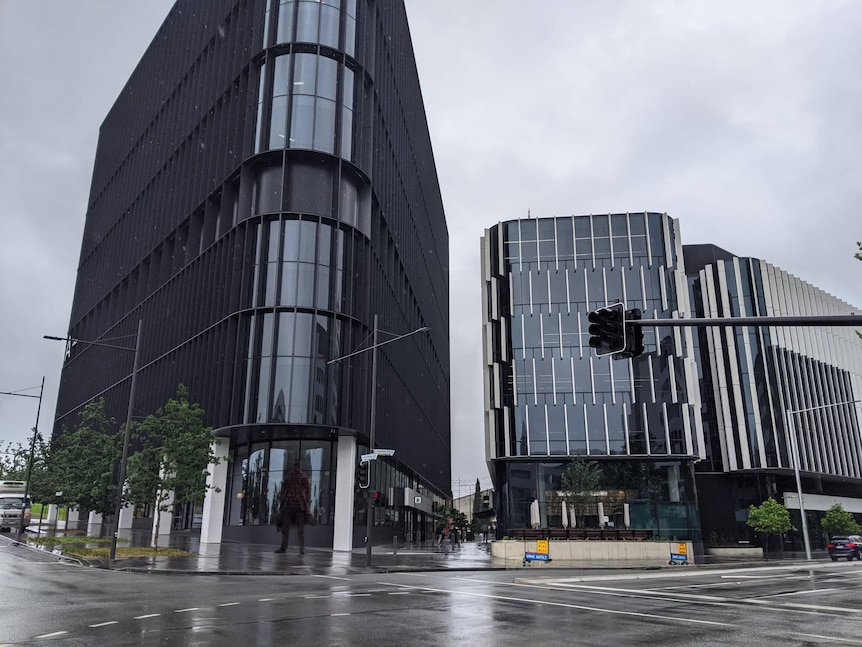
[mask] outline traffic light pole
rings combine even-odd
[[[370,418],[369,441],[369,452],[374,453],[375,448],[376,416],[377,351],[380,347],[419,333],[429,331],[429,327],[423,327],[378,343],[378,315],[374,314],[374,320],[372,344],[368,347],[353,352],[327,361],[327,365],[332,364],[365,352],[372,351],[372,369],[370,393]],[[371,535],[373,528],[373,503],[371,495],[373,489],[375,472],[373,465],[375,461],[371,459],[368,463],[368,489],[366,493],[366,567],[371,567]]]
[[[372,343],[372,364],[369,443],[369,452],[373,453],[375,446],[376,416],[376,400],[378,329],[378,315],[375,313]],[[373,503],[370,485],[375,482],[374,478],[375,474],[374,461],[370,461],[368,467],[369,481],[369,488],[366,492],[366,567],[370,568],[372,560],[372,543],[371,539],[373,527]]]

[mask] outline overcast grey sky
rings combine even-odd
[[[713,243],[739,255],[760,257],[855,305],[862,306],[862,264],[854,260],[855,241],[862,239],[860,154],[862,150],[862,2],[830,0],[640,0],[605,2],[574,0],[406,0],[450,234],[453,478],[471,483],[487,474],[484,462],[479,259],[479,237],[494,223],[531,214],[535,217],[635,210],[663,211],[680,220],[683,243]],[[168,0],[0,0],[0,223],[0,304],[0,391],[15,391],[47,381],[39,429],[50,434],[63,350],[62,343],[43,341],[41,335],[66,332],[99,125],[171,6]],[[36,400],[0,395],[0,440],[25,441],[36,417]]]

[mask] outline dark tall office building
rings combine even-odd
[[[312,510],[319,524],[308,531],[310,544],[346,549],[362,543],[366,518],[353,478],[358,454],[368,452],[372,394],[376,395],[376,446],[396,449],[394,458],[376,461],[374,486],[382,505],[373,507],[375,540],[422,538],[430,530],[432,501],[448,495],[450,486],[448,234],[405,10],[401,0],[180,0],[173,8],[101,127],[69,331],[70,337],[94,341],[134,334],[140,319],[143,327],[135,416],[151,413],[185,384],[221,441],[218,452],[229,459],[215,467],[211,479],[222,491],[211,491],[203,508],[202,540],[276,541],[273,516],[281,477],[298,459],[311,478]],[[123,420],[130,392],[131,353],[76,343],[64,363],[54,433],[76,424],[76,412],[91,399],[104,396],[109,414]],[[376,389],[371,388],[373,352],[330,363],[370,344],[377,315],[380,342],[427,326],[429,329],[378,349]],[[200,516],[188,511],[173,526],[191,527]]]

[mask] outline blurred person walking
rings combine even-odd
[[[304,554],[304,528],[309,516],[311,486],[309,477],[301,470],[301,461],[296,460],[291,472],[287,474],[282,482],[279,500],[279,514],[277,520],[277,529],[282,535],[281,544],[275,553],[284,553],[288,545],[290,526],[297,526],[300,554]]]

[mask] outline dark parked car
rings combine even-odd
[[[849,561],[853,559],[862,560],[862,536],[856,535],[850,535],[846,536],[839,536],[833,537],[827,545],[827,549],[832,561],[836,561],[841,557],[846,557]]]

